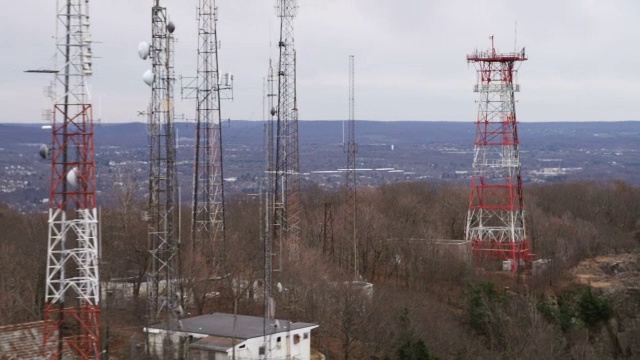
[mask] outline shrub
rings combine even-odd
[[[599,323],[608,321],[613,316],[613,309],[608,299],[604,297],[594,295],[590,287],[585,288],[580,296],[578,304],[579,314],[580,319],[589,327],[593,327]]]

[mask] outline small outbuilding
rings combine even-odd
[[[286,359],[311,360],[311,330],[318,328],[316,324],[297,322],[291,322],[286,320],[266,319],[260,317],[219,313],[205,315],[182,319],[178,322],[170,325],[172,334],[167,338],[167,323],[162,323],[151,326],[145,329],[149,336],[150,351],[160,357],[167,348],[169,339],[174,356],[195,360],[213,360],[242,359]]]

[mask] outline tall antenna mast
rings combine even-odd
[[[62,68],[56,72],[56,84],[62,88],[62,96],[55,100],[52,128],[51,167],[48,226],[48,241],[42,358],[61,359],[66,348],[70,347],[81,359],[96,359],[100,358],[99,303],[98,243],[98,218],[96,201],[93,122],[92,111],[86,82],[92,73],[92,59],[89,10],[89,0],[68,0],[57,2],[57,54],[64,59]]]
[[[471,242],[476,261],[481,262],[487,259],[498,259],[510,262],[511,271],[519,270],[531,260],[530,241],[526,234],[525,225],[523,190],[519,152],[519,143],[515,105],[515,92],[520,91],[516,80],[517,65],[526,60],[524,49],[520,52],[498,53],[493,44],[493,36],[491,36],[492,48],[487,51],[477,51],[467,56],[467,61],[476,64],[478,84],[474,88],[480,94],[476,131],[470,200],[466,226],[466,240]]]
[[[357,184],[356,173],[356,161],[357,145],[355,141],[355,64],[354,55],[349,56],[349,115],[347,127],[347,143],[344,144],[344,149],[347,154],[346,189],[345,220],[345,237],[351,237],[353,249],[353,262],[354,276],[356,281],[358,280],[357,245],[356,223],[357,215],[357,205],[356,188]]]
[[[208,271],[211,276],[213,271],[214,261],[219,261],[224,250],[225,238],[225,226],[221,113],[221,92],[232,88],[232,77],[228,73],[221,79],[218,64],[217,8],[214,0],[199,0],[198,13],[198,56],[197,85],[195,90],[196,108],[196,126],[192,216],[192,238],[193,250],[204,255],[208,266],[212,266]]]
[[[174,113],[173,103],[175,78],[173,64],[173,50],[175,25],[167,19],[167,8],[160,6],[159,0],[155,0],[152,9],[152,44],[140,43],[139,54],[144,59],[151,57],[152,69],[146,72],[142,79],[151,87],[151,98],[148,111],[148,124],[150,157],[149,180],[148,224],[149,246],[151,260],[147,274],[148,308],[148,319],[151,324],[161,321],[165,323],[166,337],[163,350],[165,358],[174,352],[171,334],[176,327],[181,310],[177,296],[179,276],[179,254],[180,240],[176,235],[177,213],[177,182],[175,162],[176,156]]]
[[[265,225],[263,237],[264,245],[264,259],[265,263],[264,276],[265,289],[264,302],[264,315],[265,319],[273,319],[274,315],[274,307],[272,295],[273,249],[273,235],[271,231],[273,220],[271,217],[274,203],[274,193],[273,189],[274,183],[274,118],[276,114],[275,105],[274,101],[276,96],[274,87],[275,77],[273,66],[270,59],[267,80],[267,101],[270,109],[269,114],[266,120],[265,139],[265,163],[266,161],[264,196],[265,200],[264,225]],[[267,330],[265,321],[265,335]]]
[[[276,113],[274,101],[276,97],[274,88],[275,78],[274,70],[270,58],[267,81],[267,90],[266,99],[270,108],[269,114],[265,120],[265,159],[264,192],[264,227],[262,237],[264,248],[264,292],[263,333],[265,345],[265,359],[270,359],[270,347],[266,344],[270,344],[270,333],[272,326],[270,320],[274,319],[275,305],[272,295],[273,279],[272,281],[273,269],[273,235],[272,231],[273,221],[271,217],[274,203],[274,171],[275,167],[274,162],[274,120]]]
[[[295,68],[294,28],[293,23],[297,9],[296,0],[277,0],[277,13],[281,20],[280,29],[278,76],[278,94],[276,148],[275,169],[274,213],[273,226],[274,239],[278,242],[278,254],[279,270],[282,271],[283,266],[283,252],[286,252],[288,261],[297,261],[299,257],[300,237],[300,185],[298,131],[298,115],[296,89]]]

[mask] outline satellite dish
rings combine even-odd
[[[143,60],[145,60],[149,57],[150,53],[150,46],[147,42],[143,41],[144,42],[140,42],[138,46],[138,53],[139,57]]]
[[[276,112],[276,110],[273,106],[270,112],[271,116],[275,116]]]
[[[283,287],[281,283],[279,281],[276,286],[278,292],[281,293],[282,293],[283,289]]]
[[[142,78],[145,84],[149,85],[147,86],[152,86],[153,82],[154,82],[155,76],[151,69],[149,69],[143,74]]]
[[[73,167],[67,174],[66,179],[69,184],[74,188],[78,186],[78,171],[77,167]]]
[[[170,21],[167,25],[167,30],[170,32],[168,33],[173,33],[175,31],[175,27],[174,23]]]
[[[49,150],[46,144],[42,144],[40,147],[39,151],[39,155],[40,155],[42,159],[47,159],[49,154]]]

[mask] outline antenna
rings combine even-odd
[[[347,155],[347,165],[345,185],[346,197],[344,218],[345,230],[345,239],[351,239],[353,250],[353,260],[354,280],[357,281],[359,273],[357,257],[357,228],[356,224],[357,216],[357,198],[356,189],[357,185],[356,170],[356,161],[357,145],[355,141],[355,58],[352,54],[349,58],[349,112],[347,126],[347,142],[344,149]]]
[[[272,278],[273,272],[273,241],[274,233],[272,232],[273,224],[272,216],[274,208],[274,172],[275,168],[274,159],[274,123],[276,112],[274,101],[276,97],[274,90],[275,76],[272,63],[270,58],[266,87],[266,100],[270,109],[265,122],[265,139],[264,143],[265,147],[265,170],[263,182],[267,185],[263,187],[264,195],[264,226],[262,235],[264,244],[264,292],[263,333],[265,345],[265,358],[269,360],[270,352],[270,346],[271,321],[274,317],[275,309],[275,304],[272,295],[273,282]]]
[[[517,21],[516,19],[514,26],[514,52],[517,52]]]
[[[273,210],[274,200],[274,170],[275,166],[274,161],[274,122],[276,113],[274,101],[276,100],[276,95],[274,91],[275,76],[273,66],[270,59],[269,64],[267,80],[267,99],[270,109],[268,117],[266,121],[265,144],[265,163],[266,161],[264,180],[266,184],[264,188],[265,202],[264,240],[264,255],[265,267],[264,272],[265,294],[264,313],[265,319],[273,319],[274,315],[274,307],[272,295],[273,251],[273,234],[271,230],[273,225],[271,215]]]

